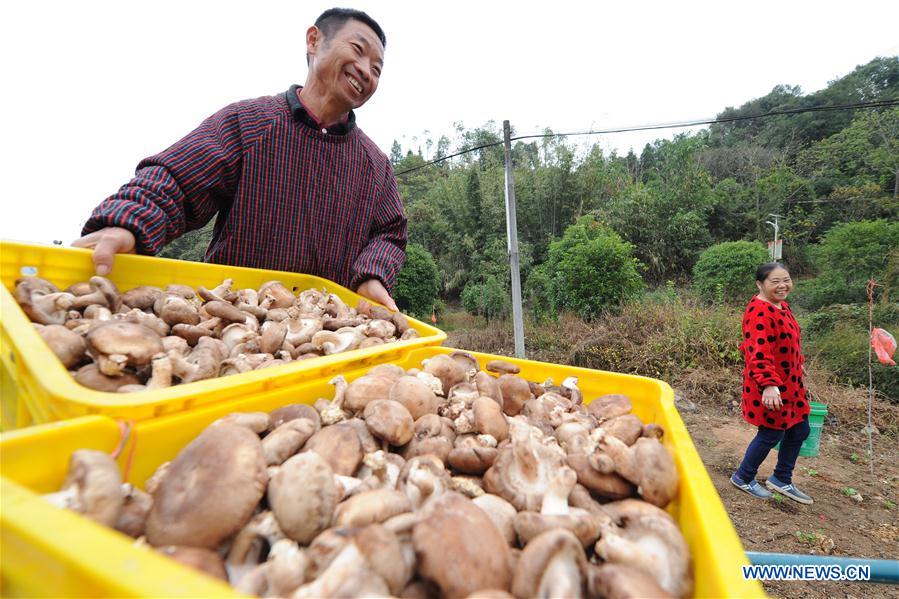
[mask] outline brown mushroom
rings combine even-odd
[[[390,388],[388,398],[401,404],[409,411],[413,419],[417,420],[427,414],[436,414],[439,403],[438,398],[428,386],[419,379],[413,376],[401,376]]]
[[[233,279],[226,278],[222,283],[210,290],[202,286],[197,288],[197,294],[204,300],[208,302],[217,300],[232,303],[237,297],[236,293],[232,291]]]
[[[98,276],[92,276],[89,281],[92,292],[75,298],[72,303],[72,308],[78,309],[82,309],[92,304],[98,304],[107,307],[113,313],[118,312],[122,303],[119,291],[113,282],[104,277]]]
[[[491,360],[486,365],[486,370],[492,372],[502,374],[518,374],[520,371],[520,367],[514,364],[501,360]]]
[[[114,460],[108,453],[95,450],[82,449],[74,452],[70,458],[68,471],[61,491],[43,497],[58,507],[65,507],[83,515],[94,521],[109,527],[115,526],[123,510],[124,500],[121,476]]]
[[[369,429],[373,435],[395,446],[403,446],[412,439],[414,421],[408,410],[400,403],[390,400],[376,400],[367,403],[364,412],[364,419]]]
[[[562,465],[563,459],[561,452],[541,443],[534,438],[531,427],[512,418],[510,422],[511,442],[500,450],[493,465],[484,475],[485,489],[506,499],[518,509],[538,510],[542,504],[543,498],[549,483],[550,474]]]
[[[316,431],[316,423],[305,418],[291,420],[283,424],[267,435],[262,441],[262,447],[267,465],[279,465],[299,451],[303,445]]]
[[[501,532],[509,545],[512,546],[516,543],[517,537],[514,526],[514,518],[518,512],[513,505],[501,497],[486,493],[472,499],[472,502],[487,513],[491,520]]]
[[[187,546],[165,545],[167,546],[157,547],[157,551],[180,563],[186,565],[215,578],[227,582],[228,578],[224,563],[221,557],[214,551],[209,549],[196,547]]]
[[[632,402],[627,396],[619,394],[608,394],[595,399],[587,405],[588,412],[602,422],[615,417],[630,413],[632,410]]]
[[[151,330],[141,325],[119,321],[110,321],[94,328],[86,336],[87,351],[96,362],[102,373],[112,376],[117,376],[122,374],[126,365],[139,368],[149,365],[154,355],[163,352],[161,338]]]
[[[440,379],[442,388],[441,395],[447,395],[449,391],[454,385],[467,381],[467,374],[464,367],[454,360],[448,355],[444,354],[439,354],[431,358],[424,361],[424,371]]]
[[[84,386],[98,391],[107,392],[117,392],[120,387],[132,385],[141,385],[140,379],[132,373],[126,372],[119,376],[109,376],[102,373],[97,364],[93,363],[81,367],[73,375],[74,379],[80,384]]]
[[[524,405],[532,396],[530,392],[530,388],[526,380],[514,374],[504,374],[498,378],[498,382],[503,398],[503,409],[504,413],[510,416],[515,416],[521,411]]]
[[[486,513],[462,495],[448,491],[427,507],[427,516],[414,526],[412,538],[419,565],[418,570],[421,576],[436,583],[444,595],[450,598],[465,597],[480,589],[509,590],[512,577],[510,569],[509,547],[505,539]]]
[[[569,530],[555,529],[544,533],[536,537],[527,544],[519,558],[511,589],[515,597],[558,597],[575,598],[582,597],[586,578],[587,562],[583,549],[575,536]]]
[[[676,496],[679,479],[676,467],[672,457],[657,439],[644,437],[637,439],[633,446],[629,447],[615,437],[607,435],[600,440],[601,446],[614,462],[616,471],[623,477],[637,486],[637,490],[644,499],[657,506],[664,508]]]
[[[403,455],[407,460],[418,455],[432,454],[438,457],[442,462],[447,463],[447,459],[453,447],[455,436],[450,420],[434,414],[426,414],[415,421],[413,428],[413,436],[409,443],[404,447]]]
[[[316,410],[307,404],[288,404],[269,413],[269,432],[291,420],[299,418],[303,418],[311,421],[314,425],[315,433],[321,428],[320,416]]]
[[[474,422],[475,428],[478,433],[490,435],[500,442],[508,437],[509,428],[501,407],[497,402],[488,397],[480,396],[473,401],[472,408],[474,416]]]
[[[630,447],[642,435],[644,426],[642,421],[635,414],[625,414],[610,419],[603,423],[602,428],[608,434],[617,438]]]
[[[303,450],[304,452],[313,451],[317,453],[328,462],[335,474],[350,476],[354,474],[362,458],[362,451],[358,435],[352,426],[343,423],[339,423],[330,426],[326,426],[312,436],[305,444]]]
[[[152,498],[150,494],[126,482],[121,488],[123,501],[122,511],[115,524],[115,529],[134,538],[139,538],[145,534],[146,519],[152,506]]]
[[[317,535],[330,526],[337,503],[337,491],[333,470],[323,458],[314,452],[308,452],[294,455],[282,464],[269,483],[267,495],[268,501],[280,527],[288,537],[304,545],[310,543]]]
[[[643,599],[647,598],[666,599],[672,597],[651,576],[640,570],[626,565],[610,563],[598,565],[591,564],[588,568],[587,583],[590,597],[603,597],[609,599]]]
[[[147,539],[155,546],[173,544],[212,548],[239,530],[248,522],[265,491],[268,479],[260,441],[258,436],[245,427],[223,424],[207,428],[178,454],[153,493],[154,502],[147,521]]]
[[[165,294],[160,288],[151,286],[139,286],[125,292],[121,297],[122,303],[130,308],[136,309],[144,311],[152,310],[155,302]]]
[[[168,293],[160,297],[154,302],[153,312],[169,325],[173,327],[178,324],[197,325],[200,321],[200,317],[196,306],[190,301],[179,295]]]
[[[347,387],[344,402],[344,407],[354,413],[362,413],[369,401],[390,399],[390,390],[394,384],[394,380],[380,375],[375,375],[370,373],[352,381]]]
[[[358,527],[373,523],[381,523],[397,515],[411,511],[413,507],[408,497],[400,491],[393,489],[377,489],[353,495],[339,504],[334,513],[334,525],[342,527]]]
[[[676,597],[690,596],[693,586],[690,552],[685,540],[671,517],[663,510],[644,501],[628,499],[607,504],[603,507],[620,526],[607,526],[595,546],[596,555],[609,563],[626,565],[642,571],[651,576],[664,591]]]
[[[38,333],[41,337],[67,369],[75,366],[84,360],[86,356],[86,345],[82,337],[61,325],[46,325],[39,329]]]
[[[268,308],[287,308],[291,307],[296,299],[292,292],[279,281],[274,280],[267,282],[260,286],[258,291],[259,305]]]

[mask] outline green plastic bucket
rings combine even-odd
[[[809,435],[803,443],[800,449],[799,455],[805,457],[813,457],[819,454],[821,434],[825,417],[828,413],[827,406],[821,403],[812,401],[810,404],[810,414],[808,419],[810,430]],[[779,450],[780,442],[774,448]]]

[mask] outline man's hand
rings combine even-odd
[[[127,229],[118,227],[107,227],[73,241],[73,247],[93,248],[92,260],[94,264],[96,273],[101,276],[105,276],[111,272],[114,260],[114,255],[118,253],[135,253],[136,240],[132,232]]]
[[[390,310],[395,312],[399,311],[394,301],[382,283],[377,279],[368,279],[358,286],[356,291],[359,295],[377,302],[383,305]]]
[[[762,402],[765,407],[770,410],[780,410],[782,406],[782,402],[779,389],[775,386],[767,386],[763,391],[762,398]]]

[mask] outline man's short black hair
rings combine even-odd
[[[313,24],[323,32],[326,41],[349,20],[353,19],[362,22],[373,30],[381,41],[382,45],[386,48],[386,37],[382,29],[376,21],[363,11],[353,9],[341,8],[331,8],[322,13]]]

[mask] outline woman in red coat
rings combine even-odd
[[[781,442],[775,473],[766,480],[767,487],[801,503],[812,504],[812,499],[792,485],[792,475],[801,445],[810,433],[808,418],[810,410],[803,381],[804,358],[801,352],[800,328],[785,300],[793,287],[789,271],[780,263],[769,263],[758,267],[755,281],[760,293],[752,298],[745,311],[742,325],[743,339],[740,349],[744,356],[745,364],[743,375],[742,416],[747,422],[758,427],[758,433],[749,445],[741,465],[731,478],[731,482],[740,489],[758,498],[769,498],[773,495],[755,479],[759,467],[773,447]]]

